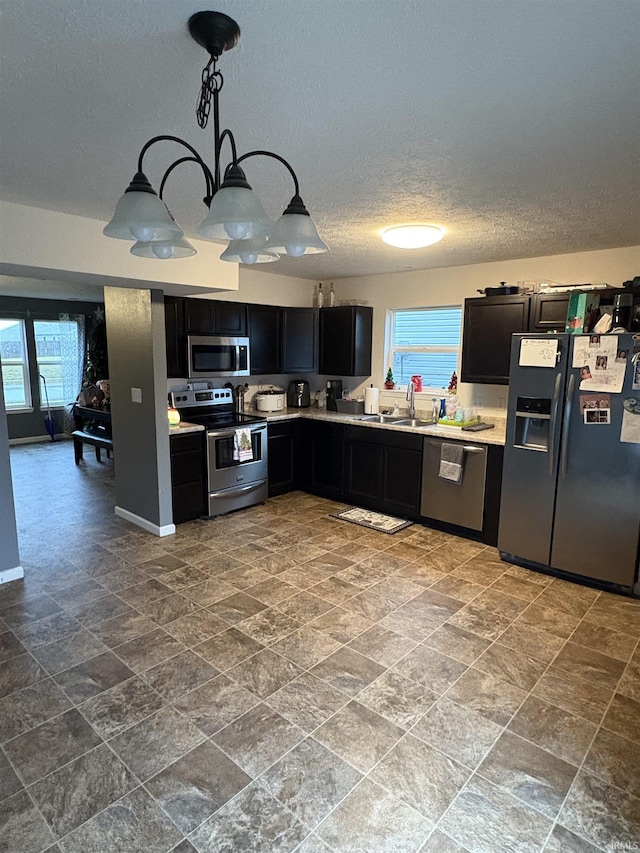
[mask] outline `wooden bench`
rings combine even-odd
[[[110,458],[113,446],[112,439],[89,433],[82,430],[75,430],[71,433],[74,444],[74,449],[75,463],[79,464],[83,457],[83,444],[89,444],[94,446],[97,461],[101,463],[101,450],[105,449],[107,453],[107,458]]]
[[[98,409],[93,409],[75,404],[73,411],[75,428],[71,435],[74,445],[75,464],[79,464],[83,457],[83,445],[88,444],[94,446],[97,461],[101,462],[101,450],[106,450],[107,458],[111,458],[113,447],[111,435],[111,412]]]

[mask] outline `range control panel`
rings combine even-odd
[[[170,399],[172,407],[183,409],[190,406],[206,406],[227,405],[233,403],[233,395],[231,389],[223,388],[218,389],[194,390],[184,390],[170,393]]]

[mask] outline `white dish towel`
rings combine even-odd
[[[253,460],[253,456],[251,434],[251,428],[240,428],[235,430],[234,441],[234,446],[233,457],[234,461],[244,462]]]

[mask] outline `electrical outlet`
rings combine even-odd
[[[142,392],[142,388],[137,388],[131,387],[131,401],[134,403],[143,403]]]

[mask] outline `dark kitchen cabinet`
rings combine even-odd
[[[347,501],[370,509],[407,517],[417,518],[419,514],[422,458],[422,436],[389,430],[348,426],[347,431],[346,462],[346,477],[345,488]]]
[[[187,376],[186,355],[186,343],[184,313],[184,298],[167,296],[164,300],[167,371],[168,378],[179,378]]]
[[[204,431],[184,434],[170,434],[170,456],[171,466],[173,518],[174,524],[178,524],[201,517],[205,511],[205,462]]]
[[[304,480],[304,486],[309,492],[332,499],[341,500],[344,492],[345,438],[345,425],[320,421],[304,421],[305,448],[309,461],[309,469]]]
[[[287,421],[281,421],[268,424],[268,495],[272,497],[286,493],[299,488],[302,478],[303,455],[301,445],[301,434],[302,422],[297,419]]]
[[[247,316],[246,305],[240,303],[220,301],[216,301],[215,306],[214,329],[215,334],[234,337],[239,336],[246,336],[247,332]]]
[[[188,298],[185,301],[185,329],[188,334],[209,334],[229,336],[245,336],[247,331],[246,306],[240,303]]]
[[[461,378],[463,382],[499,384],[508,384],[511,339],[512,333],[528,331],[529,323],[530,297],[526,294],[512,296],[487,296],[465,300],[462,348],[462,363]]]
[[[250,356],[251,374],[281,374],[281,356],[282,322],[283,309],[274,306],[256,305],[247,305],[248,323],[248,333],[250,341]]]
[[[319,322],[317,309],[302,307],[289,307],[282,310],[282,372],[287,374],[296,373],[316,373],[318,369],[318,332]]]
[[[550,331],[564,332],[570,297],[569,292],[557,293],[537,293],[532,296],[529,324],[529,331],[541,332]]]
[[[319,373],[327,375],[348,376],[371,376],[372,319],[373,308],[365,306],[342,306],[332,308],[320,309],[319,314]]]

